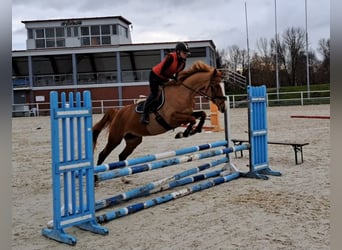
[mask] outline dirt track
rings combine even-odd
[[[290,118],[291,115],[330,115],[330,105],[316,105],[312,106],[268,107],[269,140],[285,140],[311,143],[304,147],[304,164],[295,165],[293,149],[289,146],[269,145],[269,157],[271,168],[282,172],[283,177],[271,177],[266,181],[241,178],[140,212],[111,222],[105,225],[110,231],[108,236],[100,236],[71,227],[67,231],[78,239],[77,245],[71,249],[224,249],[305,249],[316,250],[330,249],[330,183],[329,176],[330,154],[330,119],[310,119]],[[13,198],[13,234],[12,249],[69,249],[66,245],[47,239],[41,235],[41,230],[52,217],[51,182],[50,128],[49,117],[12,118],[13,170],[12,190]],[[223,132],[198,134],[190,138],[178,140],[173,139],[178,129],[155,137],[146,137],[134,153],[133,157],[162,152],[224,139]],[[186,164],[179,167],[166,168],[131,176],[132,184],[123,184],[118,180],[111,180],[100,184],[96,189],[96,198],[101,199],[167,176],[193,165]],[[231,109],[231,137],[247,138],[247,109]],[[242,171],[247,171],[248,153],[243,159],[237,159],[232,155],[231,161]],[[108,157],[108,162],[116,161],[121,147]],[[99,150],[104,146],[106,134],[100,136]],[[100,115],[94,115],[94,122],[100,119]]]

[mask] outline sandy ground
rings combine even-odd
[[[289,115],[330,115],[330,105],[316,105],[312,106],[268,107],[269,140],[284,140],[311,143],[304,147],[304,164],[295,165],[293,149],[289,146],[269,145],[269,158],[271,169],[280,171],[283,175],[264,180],[241,178],[169,202],[110,222],[104,225],[109,229],[109,235],[101,236],[72,227],[65,230],[77,238],[77,245],[72,247],[49,239],[41,235],[41,230],[52,218],[50,122],[49,117],[12,118],[12,134],[13,152],[12,156],[13,234],[12,249],[174,249],[302,249],[319,250],[330,249],[330,183],[329,176],[330,154],[330,120],[316,119],[293,119]],[[179,140],[173,138],[179,129],[157,136],[144,138],[143,143],[137,148],[132,157],[162,152],[224,139],[224,132],[213,133],[205,132],[192,137]],[[102,182],[96,189],[96,199],[102,199],[143,184],[169,176],[183,169],[196,166],[201,163],[190,163],[129,176],[133,183],[124,184],[118,179]],[[247,138],[247,108],[231,109],[230,120],[232,137]],[[247,171],[248,153],[242,158],[235,158],[232,153],[231,161],[242,171]],[[116,161],[122,145],[117,150],[113,151],[106,162]],[[100,136],[99,150],[103,147],[107,137],[105,133]],[[94,122],[100,119],[100,115],[94,115]],[[136,201],[142,201],[149,198],[144,197]]]

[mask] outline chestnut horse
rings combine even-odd
[[[181,135],[177,135],[176,138],[185,137],[200,132],[205,121],[206,115],[204,111],[193,112],[193,108],[195,100],[195,96],[201,95],[209,99],[216,104],[219,110],[223,113],[226,107],[225,104],[226,97],[224,95],[220,84],[222,76],[222,72],[200,61],[196,61],[190,68],[180,72],[178,76],[178,82],[171,81],[164,86],[164,102],[159,109],[150,114],[150,123],[147,125],[140,123],[140,114],[136,112],[137,104],[133,104],[125,106],[121,109],[109,109],[104,115],[93,127],[93,142],[94,150],[99,134],[104,128],[109,126],[109,131],[107,143],[105,147],[100,153],[98,158],[97,165],[102,164],[106,158],[121,142],[124,139],[126,143],[124,150],[119,154],[119,160],[121,161],[126,159],[142,141],[142,136],[151,136],[161,134],[185,124],[190,124]],[[193,127],[196,123],[196,118],[202,118],[194,129]]]

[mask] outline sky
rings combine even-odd
[[[305,0],[177,0],[81,0],[77,1],[65,0],[12,0],[12,50],[21,50],[26,49],[26,29],[22,21],[49,19],[94,17],[109,16],[122,16],[132,23],[131,35],[133,43],[171,42],[177,41],[212,40],[216,46],[217,50],[226,50],[235,44],[242,49],[248,49],[256,51],[257,41],[262,38],[270,39],[275,37],[275,28],[281,37],[285,30],[292,27],[306,29],[306,19],[309,45],[309,49],[317,51],[319,39],[330,39],[330,0],[307,0],[307,8],[305,6]],[[307,20],[305,13],[307,9]]]

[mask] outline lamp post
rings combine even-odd
[[[310,100],[310,86],[309,69],[309,59],[308,44],[308,40],[307,23],[307,0],[305,0],[305,24],[306,28],[305,26],[306,34],[306,61],[307,77],[307,96]]]
[[[278,41],[277,24],[277,11],[276,0],[274,1],[275,11],[275,50],[276,70],[276,83],[277,99],[279,102],[279,91],[280,87],[279,82],[279,78],[278,61]]]
[[[249,85],[253,85],[251,83],[251,78],[250,65],[250,61],[249,44],[248,31],[248,27],[247,10],[247,5],[245,1],[245,11],[246,25],[246,29],[247,45],[247,53],[248,69],[248,73]]]

